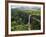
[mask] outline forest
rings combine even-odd
[[[40,22],[41,19],[39,18],[41,17],[40,14],[40,10],[39,9],[35,10],[32,10],[28,9],[30,10],[26,9],[28,10],[23,10],[16,8],[12,9],[14,8],[11,8],[11,31],[20,31],[33,30],[40,30],[41,29]]]

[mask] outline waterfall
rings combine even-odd
[[[31,29],[30,26],[31,28],[30,19],[31,15],[29,15],[28,20],[28,30],[32,30]]]

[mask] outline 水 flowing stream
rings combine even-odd
[[[28,20],[28,29],[29,31],[31,26],[30,21],[31,15],[29,15]]]

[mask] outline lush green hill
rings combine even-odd
[[[38,21],[33,19],[32,17],[36,18],[36,19],[40,20],[40,10],[25,10],[15,9],[11,9],[11,31],[15,31],[18,30],[16,31],[28,30],[28,19],[29,15],[32,15],[30,19],[30,29],[33,30],[39,30],[40,28],[40,22],[38,22]],[[32,18],[32,22],[31,20]]]

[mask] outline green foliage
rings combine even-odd
[[[40,10],[23,10],[15,9],[11,9],[11,31],[17,31],[28,30],[28,16],[31,15],[33,16],[31,17],[34,17],[38,19],[39,21],[40,19]],[[40,28],[40,22],[36,21],[37,20],[32,20],[32,23],[29,25],[31,26],[30,29],[33,30],[39,30]]]
[[[40,30],[40,22],[38,22],[35,20],[33,20],[31,28],[33,30]]]
[[[25,10],[25,13],[33,15],[40,15],[40,10]]]

